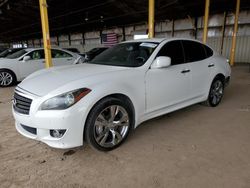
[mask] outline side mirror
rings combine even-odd
[[[169,67],[171,64],[171,58],[166,56],[160,56],[158,57],[154,60],[152,65],[151,66],[152,69],[159,69]]]
[[[25,62],[30,60],[32,58],[29,56],[24,56],[23,61]]]

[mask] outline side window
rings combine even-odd
[[[204,47],[203,46],[203,45],[197,42],[193,41],[183,40],[182,42],[184,49],[185,54],[185,58],[186,62],[191,62],[200,61],[207,58]]]
[[[207,58],[211,57],[212,55],[213,57],[213,50],[207,46],[205,45],[203,45],[205,49]]]
[[[45,59],[44,58],[44,51],[42,50],[36,50],[32,51],[32,52],[28,54],[31,58],[33,60]]]
[[[171,58],[171,65],[175,65],[184,63],[185,62],[184,59],[183,50],[182,45],[180,41],[171,41],[169,42],[162,47],[157,56],[167,56]]]
[[[72,55],[71,55],[66,52],[59,50],[52,49],[52,58],[63,58],[72,57]]]

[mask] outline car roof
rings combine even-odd
[[[32,47],[34,48],[23,48],[27,51],[39,50],[43,50],[45,48],[39,47],[34,47],[36,48]],[[60,50],[72,53],[71,51],[61,48],[55,47],[50,48],[53,49]]]
[[[177,38],[174,37],[170,38],[159,38],[145,39],[141,39],[126,41],[123,43],[129,42],[127,43],[132,42],[147,42],[160,43],[164,41],[180,40],[186,40],[193,41],[197,42],[202,43],[201,41],[189,38]]]
[[[126,41],[123,43],[137,42],[147,42],[160,43],[165,40],[167,39],[165,38],[154,38],[150,39],[139,39]]]

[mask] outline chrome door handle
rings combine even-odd
[[[182,70],[181,73],[184,74],[190,72],[190,70],[188,69],[184,69],[186,70]]]

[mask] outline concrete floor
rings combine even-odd
[[[0,187],[33,187],[88,187],[92,188],[99,187],[159,187],[178,188],[182,187],[199,188],[209,187],[214,188],[250,188],[250,182],[250,74],[247,66],[238,66],[233,68],[232,82],[226,89],[222,104],[215,108],[211,108],[199,105],[195,105],[173,113],[145,122],[129,136],[128,140],[119,148],[109,153],[96,152],[87,146],[70,150],[60,150],[50,148],[44,144],[26,138],[18,134],[14,127],[14,123],[11,113],[11,98],[14,88],[0,88]]]

